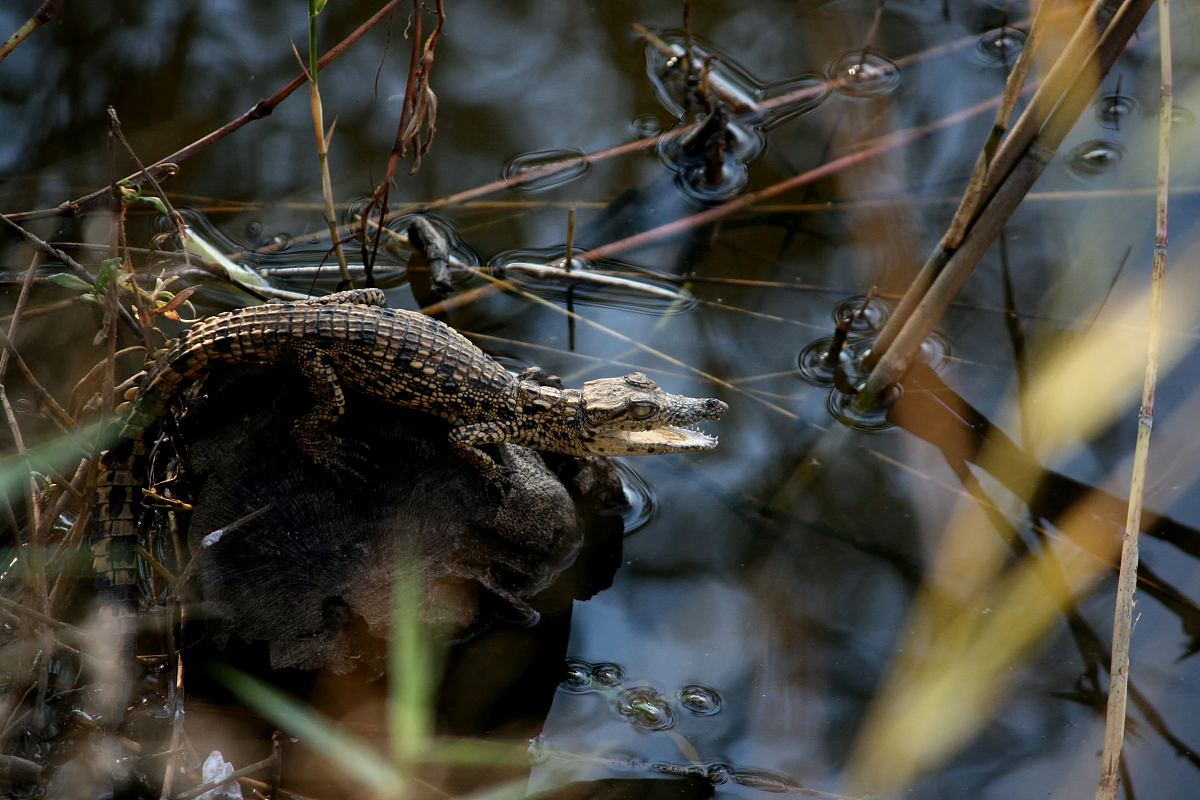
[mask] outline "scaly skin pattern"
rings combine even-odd
[[[137,576],[137,519],[151,431],[186,390],[202,381],[213,365],[292,365],[307,379],[316,404],[292,426],[297,444],[313,461],[335,472],[353,472],[345,445],[327,432],[345,410],[344,387],[402,407],[422,411],[452,423],[449,441],[456,452],[488,478],[502,482],[503,472],[479,446],[506,443],[576,456],[642,455],[713,449],[717,439],[681,426],[721,418],[727,407],[721,400],[688,398],[664,392],[642,373],[586,382],[581,389],[565,389],[536,369],[515,377],[454,329],[417,312],[384,308],[382,291],[370,289],[344,292],[312,300],[242,308],[203,319],[153,359],[134,393],[116,444],[101,456],[97,493],[97,530],[92,547],[102,614],[112,617],[134,607]]]

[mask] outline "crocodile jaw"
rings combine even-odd
[[[672,426],[662,427],[640,431],[616,431],[599,434],[595,437],[594,444],[597,449],[612,455],[647,455],[694,451],[712,450],[718,445],[718,438],[708,435],[697,429]]]

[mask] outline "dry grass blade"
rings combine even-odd
[[[1139,556],[1139,541],[1151,431],[1153,424],[1162,335],[1165,272],[1168,237],[1168,207],[1173,91],[1169,0],[1159,0],[1161,80],[1158,131],[1157,191],[1155,209],[1155,241],[1151,282],[1150,326],[1126,523],[1123,540],[1114,614],[1112,651],[1101,775],[1095,800],[1114,800],[1120,783],[1121,754],[1125,730],[1134,604]]]
[[[306,68],[293,44],[293,50],[308,80],[311,111],[315,142],[321,178],[326,223],[330,232],[332,245],[339,268],[342,289],[351,288],[352,284],[346,259],[337,232],[338,225],[334,205],[332,184],[328,161],[328,141],[332,134],[332,127],[327,136],[324,124],[324,114],[318,79],[320,67],[317,52],[317,18],[324,4],[314,0],[309,1],[309,61]]]

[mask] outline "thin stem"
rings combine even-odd
[[[0,60],[2,60],[40,27],[55,17],[62,7],[63,0],[45,0],[32,16],[27,20],[11,35],[0,46]]]
[[[1121,754],[1125,728],[1134,604],[1139,556],[1139,540],[1151,430],[1153,425],[1162,330],[1163,299],[1168,238],[1168,196],[1173,94],[1169,0],[1159,0],[1160,56],[1161,82],[1160,96],[1155,239],[1151,285],[1150,325],[1143,389],[1131,478],[1131,484],[1116,595],[1110,675],[1101,776],[1095,797],[1099,800],[1114,800],[1120,781]]]
[[[320,68],[317,53],[317,18],[325,3],[320,0],[310,0],[309,9],[309,59],[306,71],[309,83],[311,111],[324,200],[324,214],[331,237],[331,242],[339,268],[342,289],[352,288],[352,284],[345,255],[337,232],[338,226],[335,212],[331,177],[328,162],[328,143],[323,118],[323,106],[319,89],[318,77]]]

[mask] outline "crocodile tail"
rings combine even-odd
[[[97,482],[96,519],[92,548],[97,594],[102,616],[129,616],[135,611],[138,572],[137,551],[138,542],[137,527],[149,451],[149,430],[158,422],[157,398],[148,394],[137,401],[123,424],[116,443],[101,455]]]

